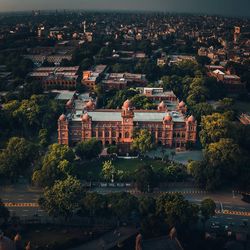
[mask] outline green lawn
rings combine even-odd
[[[153,165],[151,166],[156,169],[167,166],[162,161],[150,159],[145,160],[135,159],[114,159],[116,160],[112,161],[117,170],[121,170],[125,172],[133,172],[137,169],[139,165],[144,164],[146,164]],[[96,160],[90,161],[86,163],[80,163],[76,165],[76,172],[78,176],[82,179],[97,179],[100,175],[102,168],[103,161],[106,159],[102,160],[98,159]]]

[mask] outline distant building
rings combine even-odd
[[[170,55],[169,58],[169,65],[177,64],[183,61],[191,61],[195,62],[196,60],[197,59],[193,56],[189,55]]]
[[[173,91],[164,91],[163,88],[152,88],[146,87],[144,88],[137,88],[138,91],[139,89],[140,94],[145,95],[148,99],[157,104],[158,104],[158,109],[161,109],[169,111],[178,111],[184,114],[185,114],[187,110],[187,106],[186,105],[182,100],[180,103]]]
[[[241,28],[239,26],[235,26],[234,29],[234,42],[236,45],[239,41],[241,33]]]
[[[105,86],[106,89],[116,89],[120,90],[125,88],[128,86],[145,86],[147,82],[146,75],[142,74],[121,73],[120,73],[108,73],[110,74],[106,74],[102,82]]]
[[[239,118],[240,122],[244,125],[250,125],[250,114],[248,113],[242,113]]]
[[[27,49],[27,54],[24,55],[24,57],[30,59],[35,65],[40,66],[46,61],[50,63],[52,63],[57,66],[59,66],[63,60],[71,61],[72,59],[74,49],[75,51],[75,46],[68,46],[68,45],[67,41],[63,41],[59,43],[58,43],[56,47],[38,47]]]
[[[93,33],[91,32],[85,32],[84,35],[85,33],[85,37],[88,42],[92,42],[93,40]]]
[[[93,90],[97,84],[101,79],[104,75],[104,74],[107,69],[107,65],[97,65],[91,70],[89,70],[83,71],[82,84],[86,86],[89,89]]]
[[[45,37],[46,33],[46,31],[45,26],[42,25],[38,27],[37,34],[39,38]]]
[[[234,93],[244,92],[245,90],[245,83],[242,82],[240,77],[234,74],[229,73],[231,72],[226,72],[221,70],[217,68],[217,69],[208,72],[208,74],[209,76],[214,77],[218,80],[216,81],[221,81],[229,92]]]
[[[140,91],[140,93],[146,96],[151,100],[156,101],[166,101],[164,100],[173,101],[177,101],[177,98],[173,91],[164,91],[163,88],[156,88],[154,87],[150,88],[151,87],[138,88],[140,87],[136,88]]]
[[[157,66],[162,67],[166,65],[168,61],[167,58],[158,58],[157,61]]]
[[[33,79],[40,81],[45,89],[59,88],[64,89],[75,89],[79,78],[78,72],[79,74],[79,66],[74,66],[76,67],[40,67],[36,69],[27,76],[31,77]]]

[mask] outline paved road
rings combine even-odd
[[[39,198],[42,194],[42,190],[41,189],[31,188],[28,186],[23,184],[19,184],[17,185],[10,186],[4,187],[0,186],[0,197],[4,203],[19,203],[17,204],[26,203],[37,203]],[[43,210],[38,207],[30,206],[8,206],[9,212],[10,210],[11,215],[16,215],[22,217],[31,217],[35,215],[41,216],[46,216],[46,214]]]
[[[180,192],[190,201],[198,204],[205,198],[209,197],[213,199],[216,203],[218,211],[235,211],[244,212],[245,216],[250,212],[250,204],[246,203],[241,200],[241,195],[239,195],[230,191],[224,192],[210,193],[194,188],[167,188],[156,191],[152,196],[156,196],[162,193],[167,192],[169,193]],[[19,203],[17,204],[26,203],[37,203],[38,199],[42,193],[41,189],[30,188],[29,186],[25,185],[16,185],[14,186],[4,187],[0,187],[0,197],[4,203]],[[9,209],[12,215],[17,215],[23,217],[27,217],[34,216],[43,217],[47,216],[43,210],[38,207],[30,206],[9,206]],[[104,194],[112,192],[117,192],[126,191],[138,196],[142,194],[128,188],[95,188],[91,190]],[[229,217],[230,214],[226,214],[225,217]]]

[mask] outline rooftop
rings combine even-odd
[[[75,91],[67,91],[60,90],[56,91],[52,91],[54,92],[58,92],[57,96],[54,98],[57,100],[68,100],[72,99],[75,93]]]
[[[101,110],[92,111],[88,112],[89,116],[93,117],[92,118],[92,121],[100,122],[104,122],[115,121],[120,122],[122,121],[121,110],[103,110],[99,109]],[[168,112],[151,111],[135,110],[134,113],[134,122],[162,122],[164,118],[168,113]],[[169,112],[169,113],[172,118],[174,122],[185,122],[185,118],[180,112],[174,111]],[[74,114],[70,114],[68,118],[72,119],[72,121],[81,121],[81,116],[83,113],[83,111],[79,110]]]

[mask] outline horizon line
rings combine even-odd
[[[235,18],[245,18],[249,19],[250,17],[250,16],[240,15],[227,14],[211,13],[194,11],[194,12],[173,11],[163,10],[150,10],[136,9],[132,10],[128,9],[90,9],[64,8],[54,8],[50,9],[40,9],[20,10],[3,10],[5,11],[0,10],[0,14],[6,14],[23,13],[27,13],[35,11],[48,12],[62,12],[66,11],[71,12],[99,12],[103,13],[107,12],[120,13],[120,12],[129,13],[133,12],[134,13],[152,13],[171,14],[190,15],[213,16],[217,16]]]

